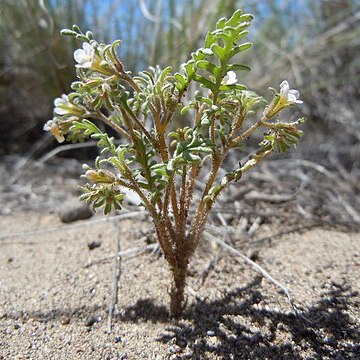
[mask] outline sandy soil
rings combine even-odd
[[[247,265],[211,244],[203,242],[190,266],[187,309],[182,320],[170,320],[167,312],[169,276],[165,261],[160,255],[146,253],[123,261],[119,300],[111,334],[106,333],[107,312],[111,285],[112,263],[108,262],[86,267],[89,262],[115,253],[115,237],[120,236],[122,249],[145,245],[142,233],[152,226],[145,220],[115,220],[83,226],[87,221],[80,221],[72,225],[61,224],[56,214],[22,213],[0,217],[0,359],[360,359],[359,311],[360,245],[360,233],[315,228],[302,233],[290,233],[259,244],[256,261],[289,289],[303,317],[296,316],[283,295],[274,285],[263,279]],[[202,285],[200,275],[217,252],[220,257]],[[243,242],[236,240],[233,245],[238,249],[245,251]],[[101,245],[91,250],[89,244],[95,241]],[[46,232],[33,232],[41,229],[54,229]],[[20,232],[29,232],[23,237]],[[19,234],[12,237],[4,234]]]

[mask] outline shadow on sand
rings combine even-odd
[[[260,287],[261,277],[257,276],[244,287],[235,288],[221,298],[210,301],[199,301],[189,305],[182,319],[172,321],[173,325],[169,326],[169,314],[166,307],[156,305],[152,299],[143,299],[126,308],[116,315],[115,321],[134,323],[148,321],[167,324],[157,340],[178,347],[175,359],[208,359],[212,358],[233,359],[303,359],[305,354],[307,359],[360,359],[360,331],[346,312],[349,305],[358,306],[358,293],[343,285],[333,283],[331,290],[324,292],[318,302],[303,311],[301,315],[316,322],[310,323],[290,312],[274,311],[268,308],[262,308],[257,305],[263,300]],[[2,318],[11,318],[17,320],[31,319],[42,322],[65,320],[69,317],[81,321],[90,328],[95,322],[103,320],[107,310],[103,307],[85,306],[73,309],[26,312],[4,314]]]
[[[211,358],[234,359],[304,359],[302,354],[309,353],[308,359],[324,358],[339,359],[360,359],[360,336],[357,326],[352,323],[346,311],[350,302],[355,302],[358,294],[343,285],[333,284],[332,289],[322,294],[321,298],[315,305],[303,310],[302,315],[313,322],[309,322],[291,312],[280,312],[258,307],[257,304],[263,299],[260,288],[261,277],[255,277],[253,281],[246,286],[233,289],[221,298],[213,301],[197,302],[191,305],[184,315],[183,319],[174,322],[173,326],[167,326],[158,339],[164,343],[175,344],[184,350],[183,355],[181,349],[175,359],[204,359]],[[168,313],[165,307],[156,306],[150,299],[138,301],[135,305],[128,308],[117,318],[121,321],[168,321]]]

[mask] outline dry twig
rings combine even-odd
[[[117,257],[122,257],[130,255],[132,256],[136,256],[144,253],[149,251],[154,252],[159,248],[158,242],[157,243],[151,244],[141,247],[135,247],[122,251],[119,252],[113,255],[111,255],[92,261],[85,265],[84,268],[88,268],[92,266],[100,264],[105,263]]]
[[[314,321],[310,320],[300,313],[300,312],[294,303],[290,294],[287,288],[279,282],[272,277],[268,272],[259,265],[237,250],[223,241],[218,238],[207,232],[204,232],[203,236],[204,235],[207,240],[214,242],[232,254],[243,259],[247,263],[252,266],[252,267],[269,281],[274,284],[281,289],[281,290],[286,296],[291,307],[295,313],[295,314],[308,322],[312,323],[321,320],[319,319]]]

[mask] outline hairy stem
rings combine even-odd
[[[187,211],[189,210],[193,194],[195,183],[195,181],[198,175],[200,170],[200,166],[197,164],[195,164],[191,166],[191,169],[187,185],[187,195],[185,208]]]
[[[173,281],[170,293],[170,312],[171,316],[176,318],[182,315],[185,305],[185,289],[187,274],[188,259],[184,258],[177,262],[178,263],[176,267],[171,268],[173,279]]]
[[[200,233],[201,233],[203,224],[203,214],[206,209],[205,197],[213,185],[222,162],[223,156],[219,157],[214,157],[212,161],[212,169],[204,190],[200,201],[194,217],[192,223],[191,227],[189,231],[188,240],[188,245],[190,248],[190,252],[193,252],[196,248]]]
[[[121,135],[129,140],[131,140],[131,137],[127,131],[122,128],[117,124],[116,124],[108,119],[101,111],[98,111],[95,113],[91,115],[96,119],[97,118],[117,132],[117,133]]]
[[[227,149],[232,148],[230,147],[234,146],[242,141],[251,135],[261,126],[263,126],[267,118],[264,117],[254,124],[248,129],[240,135],[239,135],[232,139],[230,139]]]

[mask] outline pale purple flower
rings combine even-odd
[[[95,56],[95,49],[88,43],[84,42],[82,48],[83,49],[79,49],[75,50],[74,54],[74,58],[77,63],[76,67],[83,68],[90,68],[92,67]]]

